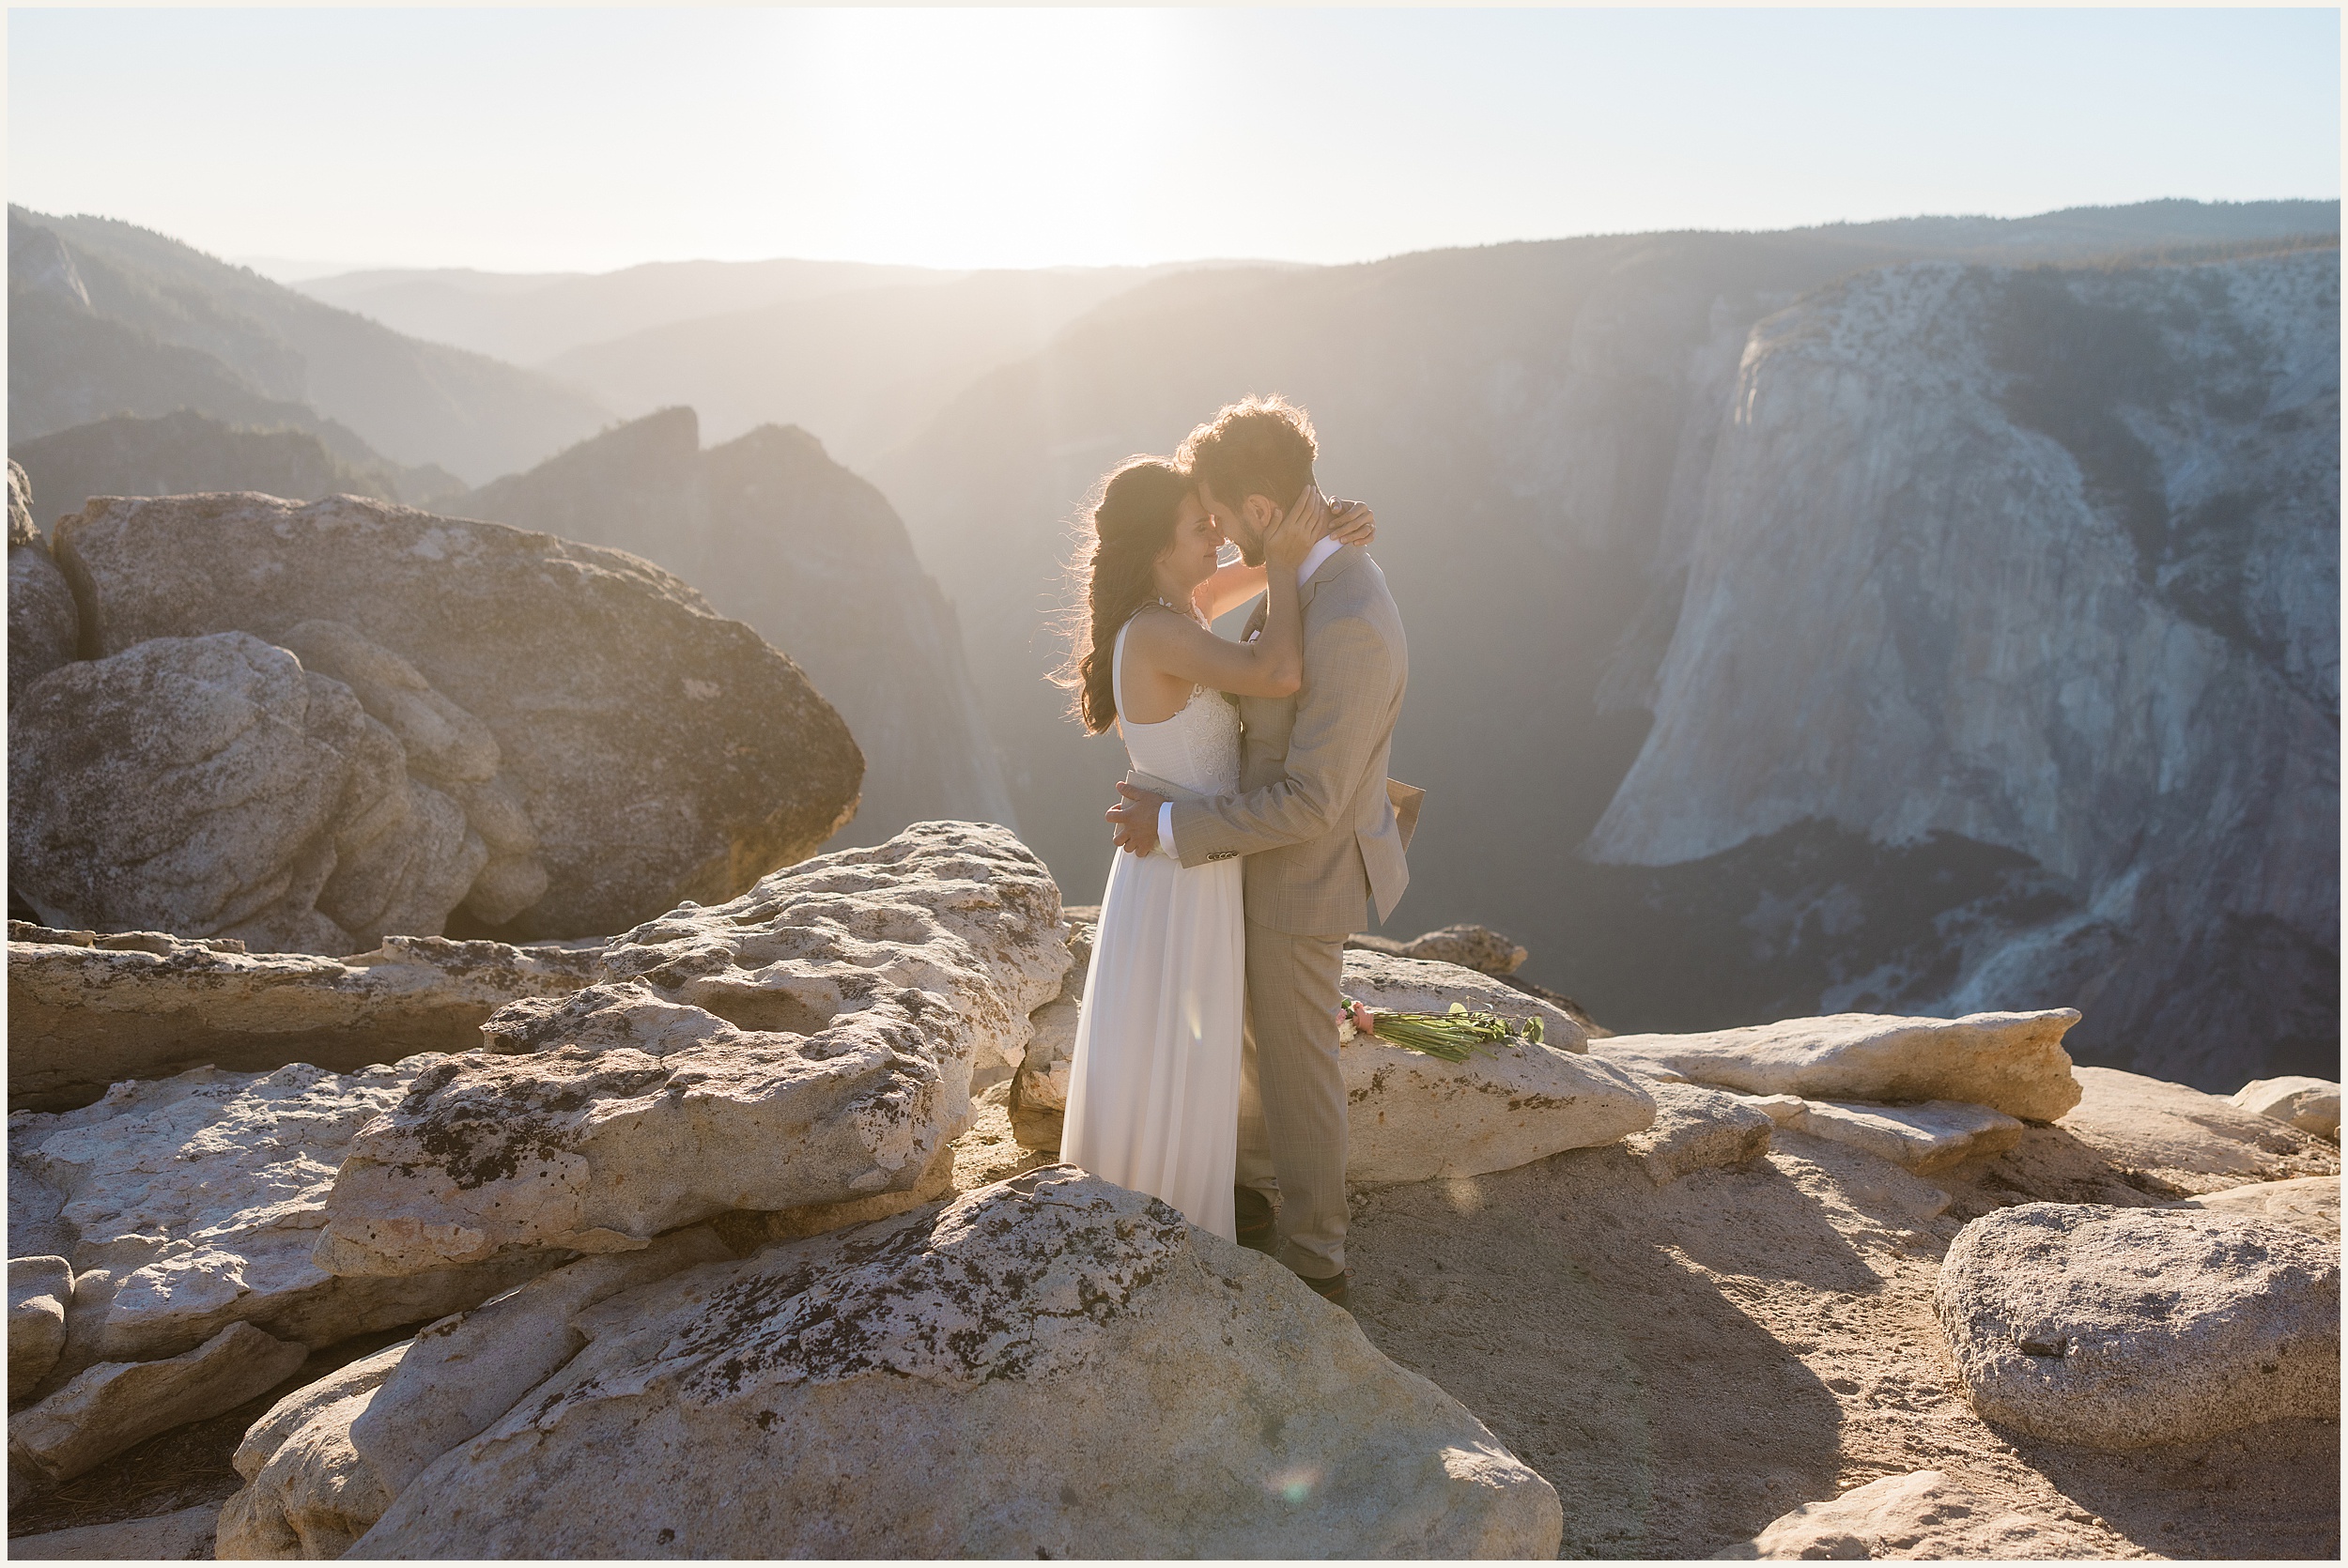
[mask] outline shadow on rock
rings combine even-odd
[[[1841,1414],[1835,1396],[1758,1321],[1777,1293],[1809,1293],[1813,1275],[1844,1291],[1877,1282],[1807,1197],[1766,1165],[1750,1174],[1705,1174],[1659,1191],[1619,1149],[1574,1151],[1497,1175],[1358,1191],[1352,1240],[1356,1319],[1378,1348],[1460,1398],[1557,1489],[1566,1508],[1563,1556],[1699,1557],[1753,1531],[1798,1502],[1835,1490]],[[1732,1189],[1737,1220],[1788,1231],[1767,1250],[1777,1265],[1768,1276],[1727,1262],[1698,1266],[1695,1253],[1724,1254],[1719,1230]]]
[[[2194,1442],[2115,1453],[2074,1447],[2008,1433],[2019,1458],[2076,1503],[2100,1515],[2109,1529],[2151,1553],[2177,1559],[2336,1560],[2340,1557],[2340,1427],[2336,1422],[2294,1419],[2274,1422]]]

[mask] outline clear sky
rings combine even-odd
[[[1681,227],[1755,228],[1931,213],[2009,214],[2155,198],[2338,197],[2340,28],[2336,10],[18,10],[8,13],[9,199],[38,209],[120,216],[224,255],[372,264],[598,270],[657,258],[805,256],[970,267],[1250,256],[1328,262],[1505,239]]]

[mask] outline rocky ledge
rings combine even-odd
[[[64,1110],[89,1103],[118,1080],[164,1078],[198,1066],[261,1071],[299,1061],[343,1072],[420,1053],[471,1050],[490,1014],[514,1000],[564,995],[593,980],[600,945],[515,946],[496,942],[393,936],[373,951],[341,959],[286,953],[250,954],[234,939],[183,939],[158,932],[92,933],[11,922],[8,932],[9,1109]]]
[[[24,1529],[91,1524],[91,1488],[120,1492],[118,1536],[69,1532],[24,1552],[179,1552],[187,1493],[143,1491],[147,1447],[232,1422],[215,1544],[220,1555],[2307,1555],[2337,1545],[2337,1511],[2309,1478],[2337,1459],[2338,1145],[2299,1124],[2322,1114],[2322,1084],[2224,1098],[2070,1063],[2061,1039],[2076,1013],[1805,1020],[1703,1037],[1610,1038],[1496,976],[1370,946],[1348,953],[1347,989],[1387,1008],[1491,1007],[1545,1027],[1452,1064],[1365,1038],[1341,1045],[1353,1120],[1353,1316],[1153,1202],[1054,1162],[1048,1098],[1063,1084],[1090,924],[1008,832],[931,822],[576,949],[411,942],[348,961],[246,955],[227,944],[19,929],[11,959],[60,983],[56,1036],[215,1012],[259,1065],[126,1079],[91,1105],[11,1116],[11,1478]],[[316,1039],[352,1053],[481,1011],[467,1049],[380,1056],[345,1070],[268,1057]],[[2217,1500],[2192,1514],[2167,1476],[2190,1471]],[[1515,955],[1451,934],[1447,950],[1495,964]]]

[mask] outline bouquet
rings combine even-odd
[[[1407,1013],[1371,1008],[1359,1001],[1346,996],[1338,1015],[1340,1043],[1361,1035],[1369,1035],[1391,1044],[1453,1063],[1463,1063],[1496,1042],[1517,1037],[1537,1044],[1543,1041],[1543,1024],[1537,1014],[1513,1023],[1492,1011],[1473,1011],[1454,1001],[1444,1014]]]

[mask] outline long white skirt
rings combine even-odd
[[[1113,1183],[1153,1195],[1181,1210],[1192,1224],[1236,1240],[1233,1203],[1244,1015],[1244,944],[1241,864],[1236,858],[1186,869],[1161,853],[1141,858],[1118,851],[1107,885],[1081,1006],[1061,1146],[1062,1159]]]

